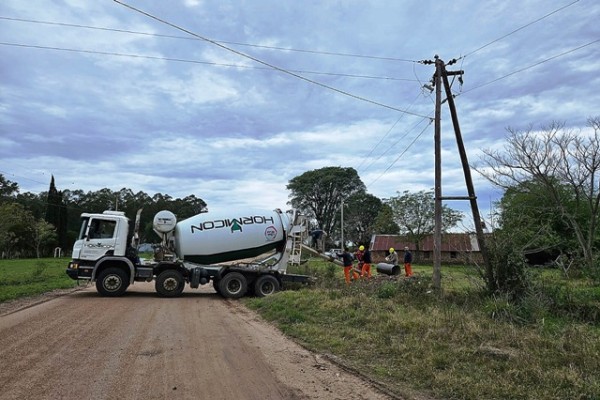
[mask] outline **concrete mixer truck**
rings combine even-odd
[[[309,276],[286,274],[287,266],[292,250],[301,246],[300,242],[306,227],[304,217],[295,211],[282,212],[278,209],[270,211],[232,211],[220,214],[201,213],[179,222],[171,211],[160,211],[153,218],[153,229],[161,238],[161,243],[155,247],[153,260],[142,260],[138,257],[140,209],[133,226],[122,211],[106,211],[101,214],[85,213],[81,215],[82,222],[79,235],[73,247],[72,260],[69,264],[66,273],[73,279],[95,282],[98,293],[103,296],[120,296],[135,282],[155,282],[155,289],[158,295],[164,297],[175,297],[181,294],[187,283],[192,289],[212,282],[215,290],[226,298],[240,298],[250,291],[259,296],[269,295],[280,289],[285,282],[308,282]]]

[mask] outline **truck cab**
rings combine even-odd
[[[82,214],[82,223],[79,236],[75,244],[73,257],[78,259],[87,260],[96,260],[107,254],[119,256],[125,255],[129,230],[129,221],[123,212],[115,211],[106,211],[102,214]]]
[[[67,271],[70,276],[75,279],[93,279],[94,268],[97,262],[105,257],[125,257],[127,250],[127,244],[129,232],[129,220],[123,212],[115,211],[105,211],[101,214],[83,213],[81,216],[82,223],[79,235],[73,247],[72,261]]]

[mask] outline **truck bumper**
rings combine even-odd
[[[92,277],[93,267],[85,267],[73,262],[71,262],[66,270],[66,274],[72,279],[76,280],[85,279],[89,280]]]
[[[78,279],[78,275],[77,270],[72,270],[74,269],[67,268],[66,272],[68,276],[72,279],[76,280]]]

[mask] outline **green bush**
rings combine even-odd
[[[391,298],[395,296],[397,292],[397,286],[395,283],[391,282],[384,282],[377,290],[377,297],[383,299],[387,299]]]

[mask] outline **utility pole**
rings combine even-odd
[[[462,75],[463,71],[446,72],[445,67],[442,74],[442,77],[449,108],[451,115],[456,138],[457,145],[463,169],[468,195],[466,198],[457,198],[460,200],[469,200],[471,206],[479,249],[482,255],[483,260],[487,276],[489,282],[493,282],[493,272],[491,268],[483,231],[482,220],[479,211],[470,169],[466,152],[462,138],[461,130],[459,124],[454,99],[448,78],[448,75]]]
[[[469,200],[471,206],[479,249],[482,255],[488,280],[493,278],[493,272],[490,265],[478,206],[471,174],[458,120],[454,99],[448,79],[449,75],[463,75],[465,71],[447,71],[445,63],[436,55],[434,61],[424,61],[425,65],[435,63],[436,69],[433,79],[436,91],[434,144],[435,160],[435,207],[434,216],[435,220],[434,241],[434,256],[433,285],[435,289],[441,289],[441,250],[442,200]],[[454,196],[446,197],[442,196],[441,181],[442,177],[441,164],[441,89],[443,83],[452,121],[468,193],[468,196]],[[457,60],[451,60],[448,65],[454,64]]]
[[[436,91],[435,114],[434,143],[435,162],[434,203],[434,221],[433,256],[434,260],[433,273],[433,287],[438,290],[441,289],[441,236],[442,214],[442,196],[441,181],[442,177],[441,170],[441,81],[442,71],[444,68],[444,62],[435,55],[435,62],[436,70],[434,82]]]
[[[342,250],[345,249],[344,234],[344,201],[342,198],[341,203],[341,216],[340,220],[341,238],[341,246]]]

